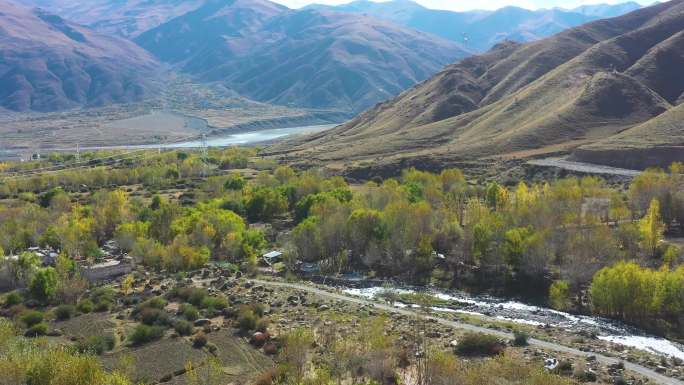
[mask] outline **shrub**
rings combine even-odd
[[[90,313],[94,310],[94,306],[93,302],[89,299],[82,299],[77,305],[77,310],[82,313]]]
[[[205,297],[201,304],[202,308],[211,309],[222,310],[228,307],[228,303],[226,299],[222,297]]]
[[[468,356],[493,356],[502,353],[504,348],[496,336],[480,333],[468,333],[459,341],[455,349],[457,354]]]
[[[133,311],[132,315],[136,317],[140,317],[142,313],[157,310],[161,311],[167,306],[167,302],[164,298],[160,297],[153,297],[137,305]]]
[[[275,355],[278,353],[278,349],[276,345],[273,343],[269,342],[264,345],[263,348],[264,353],[268,355]]]
[[[180,287],[176,288],[169,293],[169,298],[176,298],[189,303],[197,307],[200,307],[205,298],[208,297],[208,293],[205,289],[192,287]]]
[[[196,348],[201,348],[208,344],[206,343],[208,342],[206,334],[201,331],[195,335],[193,339],[193,346]]]
[[[96,289],[90,296],[94,304],[94,310],[97,312],[102,312],[109,311],[115,302],[116,292],[112,288],[106,287],[102,287]]]
[[[526,332],[522,331],[514,331],[514,335],[513,344],[515,346],[521,347],[522,346],[527,346],[528,344],[529,335]]]
[[[255,329],[256,330],[260,332],[265,333],[267,332],[270,321],[269,319],[264,317],[259,319],[256,324]]]
[[[254,304],[253,304],[250,306],[254,312],[258,317],[263,317],[265,313],[265,309],[263,305],[258,303]]]
[[[209,341],[206,345],[207,350],[211,353],[214,354],[216,354],[218,350],[218,346],[210,342]]]
[[[31,310],[23,312],[20,316],[20,321],[29,328],[44,321],[44,315],[42,312]]]
[[[205,290],[201,289],[193,289],[189,294],[187,298],[187,302],[188,302],[195,306],[202,306],[203,302],[207,299],[208,295],[208,294]]]
[[[142,304],[141,305],[142,308],[148,308],[163,309],[167,306],[167,302],[164,298],[160,297],[154,297],[149,299]]]
[[[557,373],[562,374],[568,375],[572,373],[573,369],[573,363],[567,360],[561,360],[555,370]]]
[[[23,302],[23,298],[21,294],[17,291],[13,291],[13,292],[8,293],[5,299],[4,306],[9,307],[21,304]]]
[[[573,377],[580,381],[581,382],[596,382],[597,380],[597,375],[592,371],[585,368],[576,368],[573,372]]]
[[[32,337],[43,336],[47,334],[48,329],[48,325],[44,323],[41,322],[33,325],[29,328],[27,330],[25,333],[26,338],[27,337]]]
[[[162,337],[164,333],[164,328],[160,326],[152,326],[141,324],[143,325],[138,325],[131,335],[129,337],[130,342],[134,345],[141,345],[149,342],[154,341]]]
[[[247,306],[240,309],[237,319],[239,329],[243,332],[247,332],[256,328],[259,318],[251,308]]]
[[[105,312],[109,311],[112,307],[113,303],[103,299],[101,299],[94,304],[94,311],[97,312]]]
[[[116,343],[115,337],[110,334],[105,336],[92,336],[80,341],[76,344],[76,348],[79,352],[84,353],[93,353],[97,355],[101,355],[106,351],[110,351],[115,347]]]
[[[74,315],[76,310],[74,306],[69,304],[59,305],[55,310],[55,316],[57,320],[65,320],[69,319]]]
[[[259,375],[254,381],[254,385],[270,385],[275,384],[278,376],[278,372],[276,368],[272,368],[268,369]]]
[[[199,311],[193,305],[189,304],[181,304],[179,308],[179,312],[178,313],[183,316],[186,320],[190,321],[194,321],[198,319],[199,317]]]
[[[191,335],[193,331],[193,324],[185,320],[178,320],[174,325],[174,329],[179,335],[183,336],[187,336]]]
[[[164,311],[156,308],[145,308],[141,311],[140,316],[141,322],[146,325],[162,325],[160,326],[168,325],[170,322],[168,314]]]

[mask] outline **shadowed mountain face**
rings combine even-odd
[[[682,45],[684,33],[684,0],[676,0],[636,11],[624,16],[590,23],[537,42],[525,44],[507,42],[498,45],[485,54],[464,59],[390,101],[377,106],[334,130],[304,139],[293,140],[286,145],[272,149],[328,163],[343,160],[373,160],[377,163],[394,163],[409,159],[429,159],[444,162],[495,157],[521,157],[576,149],[577,159],[589,159],[588,153],[599,154],[607,149],[626,151],[628,147],[682,146],[682,126],[676,123],[681,114],[684,89],[681,73],[684,56]],[[678,156],[684,160],[684,151],[679,147]],[[592,159],[606,159],[596,155]]]
[[[455,12],[429,9],[409,0],[396,0],[385,2],[376,2],[368,0],[359,0],[347,4],[336,6],[312,5],[307,8],[333,10],[370,15],[380,18],[393,21],[402,25],[466,44],[468,48],[478,51],[486,51],[499,42],[509,40],[524,42],[537,40],[578,25],[603,18],[619,16],[640,8],[640,4],[632,2],[614,5],[590,5],[570,10],[556,9],[532,11],[517,7],[506,7],[493,11],[479,11]]]
[[[4,0],[0,0],[0,106],[10,110],[23,111],[50,111],[83,106],[95,106],[113,103],[130,102],[142,99],[151,87],[149,82],[157,62],[145,51],[129,41],[102,35],[53,15],[37,9],[33,9]]]
[[[311,10],[295,11],[264,0],[234,0],[230,1],[211,1],[194,11],[172,20],[139,36],[135,41],[161,59],[176,65],[183,71],[194,75],[204,81],[221,82],[248,97],[271,103],[317,108],[331,108],[353,113],[361,111],[396,94],[435,73],[445,65],[468,54],[458,44],[386,21],[360,15]]]

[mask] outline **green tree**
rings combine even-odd
[[[385,223],[381,212],[375,210],[365,209],[358,209],[353,211],[348,219],[347,224],[350,240],[350,245],[354,252],[358,256],[363,256],[374,242],[376,245],[386,239],[387,232]]]
[[[558,280],[553,282],[549,289],[549,301],[551,305],[554,309],[561,310],[567,310],[571,307],[572,303],[570,297],[570,286],[568,282],[563,280]]]
[[[238,174],[231,174],[226,180],[224,184],[224,188],[227,190],[236,191],[241,191],[245,187],[246,183],[245,179],[240,175]]]
[[[34,275],[29,286],[29,290],[32,296],[36,299],[43,302],[47,302],[54,298],[58,287],[58,275],[56,270],[51,267],[46,267],[48,268],[39,269]]]
[[[300,381],[304,377],[306,366],[309,360],[309,355],[312,343],[314,342],[313,336],[310,331],[303,329],[295,329],[284,336],[283,341],[283,348],[281,352],[281,358],[287,365],[296,379]]]
[[[320,231],[320,221],[318,217],[314,216],[306,219],[295,227],[292,234],[293,242],[297,250],[299,256],[306,261],[316,261],[321,259],[323,255],[323,248]]]
[[[264,221],[268,221],[278,215],[285,213],[288,207],[288,203],[286,197],[277,190],[273,188],[259,188],[251,193],[247,200],[246,206],[247,216],[250,222]]]
[[[524,258],[533,241],[534,233],[532,229],[528,227],[522,227],[509,230],[504,233],[503,252],[506,263],[513,268],[517,269],[521,267]]]
[[[428,236],[423,236],[420,241],[416,250],[414,257],[411,262],[413,276],[416,281],[422,283],[428,283],[431,277],[433,265],[433,250],[431,240]]]

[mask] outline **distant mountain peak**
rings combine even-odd
[[[366,14],[398,23],[408,27],[430,33],[463,44],[466,40],[469,48],[484,52],[500,41],[506,39],[525,41],[536,40],[589,21],[625,14],[641,7],[638,3],[630,2],[622,4],[587,6],[572,10],[558,8],[550,9],[530,10],[516,6],[508,6],[492,11],[477,11],[457,12],[429,9],[409,0],[396,0],[384,2],[375,2],[368,0],[359,0],[337,6],[313,5],[309,8],[334,10]]]

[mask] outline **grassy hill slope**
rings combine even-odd
[[[684,1],[678,0],[642,9],[621,17],[593,22],[540,41],[523,45],[512,43],[501,44],[483,55],[465,59],[390,101],[379,105],[332,131],[290,141],[271,150],[317,163],[371,161],[380,164],[422,159],[441,162],[508,156],[532,151],[536,153],[565,151],[608,138],[650,120],[671,109],[679,102],[684,91],[678,64],[682,60],[681,37],[684,26]]]

